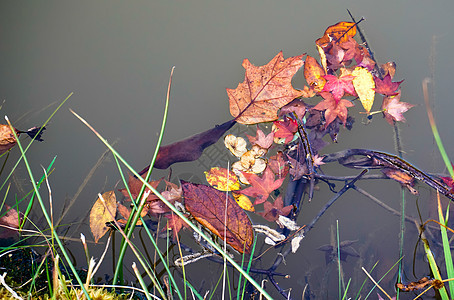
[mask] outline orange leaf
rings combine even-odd
[[[293,88],[291,84],[292,76],[302,67],[304,63],[302,59],[304,55],[295,56],[284,60],[283,55],[281,50],[267,65],[257,67],[250,63],[249,59],[245,59],[242,64],[245,69],[245,80],[235,89],[227,89],[230,106],[230,112],[237,122],[244,124],[253,124],[277,120],[277,111],[282,107],[303,94],[303,92]]]
[[[17,142],[9,125],[0,124],[0,154],[4,153],[14,146],[15,146]]]
[[[325,32],[323,37],[316,40],[316,44],[323,47],[325,45],[329,43],[333,40],[338,40],[339,44],[349,41],[349,37],[353,37],[356,33],[356,26],[354,22],[346,22],[344,21],[328,27]]]
[[[326,79],[322,76],[326,75],[325,69],[320,66],[316,59],[308,55],[306,58],[304,68],[304,76],[308,84],[313,88],[315,92],[320,92],[323,88],[326,82]]]
[[[200,223],[211,231],[240,253],[250,253],[254,237],[254,233],[251,221],[248,216],[238,204],[230,196],[226,196],[225,192],[219,191],[209,186],[181,181],[186,210]]]
[[[104,203],[99,197],[93,206],[90,212],[90,228],[95,240],[96,244],[99,240],[109,229],[106,225],[107,222],[113,221],[113,216],[115,216],[116,210],[116,197],[114,191],[105,192],[102,196]]]

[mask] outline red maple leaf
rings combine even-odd
[[[285,178],[280,178],[275,181],[275,176],[273,172],[270,167],[267,167],[261,177],[255,174],[251,173],[241,172],[246,177],[247,181],[251,184],[251,186],[239,192],[245,195],[253,197],[256,197],[254,204],[259,204],[265,202],[268,197],[270,193],[279,188],[282,184]]]
[[[379,78],[374,76],[375,85],[375,89],[376,93],[378,93],[382,94],[386,96],[394,96],[398,94],[398,90],[400,85],[403,81],[404,80],[397,82],[392,82],[392,79],[389,73],[382,80]]]
[[[354,106],[350,101],[343,99],[336,101],[331,93],[325,92],[321,92],[320,95],[325,99],[316,105],[313,109],[318,110],[325,110],[325,118],[326,122],[325,124],[325,128],[330,124],[338,117],[342,122],[345,126],[348,113],[348,107],[352,107]]]
[[[274,121],[273,124],[275,128],[274,133],[274,137],[281,138],[283,138],[285,144],[291,141],[293,138],[298,129],[298,125],[297,121],[286,117],[282,120]]]
[[[415,106],[415,105],[408,103],[404,102],[400,102],[401,94],[400,89],[395,96],[384,97],[382,105],[383,113],[385,118],[389,124],[393,125],[395,121],[400,121],[405,122],[406,120],[402,114],[411,108]]]
[[[356,77],[352,75],[342,75],[339,77],[332,75],[325,75],[324,77],[327,81],[322,91],[323,92],[331,92],[336,102],[340,101],[345,92],[355,97],[356,93],[352,81]]]
[[[264,212],[257,213],[267,220],[271,222],[272,222],[276,221],[279,217],[281,215],[286,216],[293,210],[293,206],[291,205],[283,207],[283,201],[281,196],[279,196],[274,202],[274,203],[267,201],[264,203]]]
[[[273,143],[274,136],[274,132],[269,133],[271,134],[265,135],[261,129],[257,126],[256,137],[251,136],[246,134],[248,138],[252,145],[257,145],[262,148],[267,149],[269,149]]]
[[[350,60],[354,58],[357,64],[361,62],[363,58],[363,51],[362,53],[361,48],[359,45],[356,40],[349,36],[347,41],[341,44],[340,46],[346,51],[344,55],[344,60]]]

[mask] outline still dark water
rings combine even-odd
[[[380,63],[394,60],[397,64],[396,80],[404,79],[402,100],[418,105],[405,114],[407,122],[400,127],[407,159],[428,172],[443,172],[444,168],[434,144],[423,103],[421,84],[423,78],[433,75],[435,79],[433,106],[439,130],[448,152],[454,157],[452,82],[451,76],[454,65],[451,53],[454,45],[453,22],[454,3],[450,1],[139,1],[132,2],[118,1],[48,1],[24,2],[2,1],[0,5],[0,99],[4,102],[1,112],[9,117],[15,127],[24,129],[41,124],[70,92],[75,93],[52,120],[44,137],[46,142],[33,145],[28,156],[37,177],[41,174],[41,165],[46,166],[57,155],[55,170],[50,178],[55,214],[59,213],[66,202],[78,193],[75,204],[65,218],[66,223],[78,222],[86,216],[98,193],[113,189],[120,178],[112,156],[104,161],[78,194],[79,187],[105,149],[102,143],[68,111],[70,107],[83,117],[111,142],[116,141],[116,149],[137,170],[142,169],[151,159],[161,122],[168,79],[171,67],[176,66],[172,89],[170,111],[163,144],[176,141],[231,119],[225,88],[235,88],[243,79],[242,59],[247,58],[256,65],[264,65],[282,49],[285,57],[307,53],[318,58],[314,42],[329,25],[348,19],[347,8],[358,18],[366,17],[361,26]],[[361,258],[348,257],[344,265],[345,277],[352,278],[351,295],[355,294],[364,279],[361,267],[369,269],[376,261],[381,260],[373,276],[381,277],[398,259],[399,219],[354,192],[349,192],[327,212],[302,242],[299,252],[289,256],[277,271],[290,274],[292,278],[279,280],[282,287],[292,289],[292,296],[299,299],[306,282],[321,297],[337,297],[337,271],[334,265],[325,266],[324,253],[315,249],[330,242],[330,228],[339,220],[341,240],[360,240],[354,245]],[[326,147],[322,151],[331,152],[347,148],[370,148],[395,153],[392,128],[379,116],[369,126],[362,125],[356,108],[357,122],[352,131],[341,130],[339,144]],[[362,187],[399,211],[400,187],[393,181],[361,182]],[[219,266],[202,262],[190,274],[203,290],[212,290],[221,270]],[[323,185],[314,200],[304,208],[299,220],[300,225],[308,223],[332,195]],[[174,167],[173,176],[203,178],[203,172],[211,161],[206,157],[198,162],[181,164]],[[409,279],[413,280],[411,266],[417,234],[414,228],[408,225],[404,262]],[[20,197],[30,188],[24,165],[20,165],[12,182],[13,191]],[[419,186],[421,194],[419,201],[426,218],[434,201],[426,187]],[[416,217],[415,197],[408,196],[407,213]],[[83,225],[78,232],[68,231],[72,237],[78,238],[81,231],[89,238],[89,228]],[[343,169],[327,168],[324,172],[338,175],[345,174]],[[419,259],[418,276],[427,275],[423,261]],[[392,294],[393,277],[385,279],[385,287]],[[302,75],[296,75],[295,87],[303,87]],[[218,154],[219,161],[231,159],[226,151]],[[91,254],[98,257],[102,250],[93,244]],[[77,254],[83,247],[75,242],[70,248]],[[18,157],[16,148],[9,165]],[[155,179],[168,173],[162,171],[155,174]],[[11,191],[7,202],[15,203]],[[206,269],[216,270],[206,278]],[[266,256],[262,261],[263,267],[268,266]],[[107,265],[103,272],[110,273]]]

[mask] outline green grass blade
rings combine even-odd
[[[454,269],[452,257],[449,240],[448,237],[446,228],[440,225],[440,229],[442,240],[444,255],[444,257],[447,273],[448,278],[454,278]],[[441,206],[440,198],[438,196],[438,211],[439,219],[440,223],[445,225],[446,227],[448,219],[443,217],[443,214]],[[454,281],[449,281],[449,285],[450,295],[453,296],[454,294]]]

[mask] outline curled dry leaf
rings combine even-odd
[[[282,107],[303,94],[303,92],[293,88],[291,82],[293,76],[304,64],[302,59],[304,55],[301,55],[284,59],[281,51],[265,66],[256,67],[246,58],[242,64],[245,69],[245,80],[235,89],[227,89],[230,106],[230,112],[237,122],[244,124],[253,124],[277,120],[277,111]]]
[[[0,226],[1,231],[0,235],[0,239],[5,239],[17,235],[19,228],[19,215],[17,211],[6,204],[4,204],[5,210],[6,208],[6,212],[0,219],[0,225],[4,225],[11,228],[5,228],[2,226]],[[18,230],[13,230],[16,229]]]
[[[240,185],[238,177],[234,173],[227,169],[218,167],[213,167],[208,171],[204,172],[206,177],[207,182],[213,187],[221,191],[232,191],[240,189]]]
[[[237,137],[231,134],[225,136],[224,141],[225,146],[226,146],[233,155],[237,157],[241,157],[247,150],[247,144],[245,139],[241,137]]]
[[[17,141],[14,136],[10,126],[4,124],[0,124],[0,154],[4,153],[13,147],[17,144]]]
[[[187,211],[200,223],[236,250],[241,253],[250,253],[251,251],[254,235],[252,224],[248,216],[238,204],[228,195],[225,192],[219,191],[209,186],[181,181],[181,185],[183,190],[184,204]]]
[[[369,113],[372,107],[374,101],[375,93],[375,83],[372,74],[365,68],[360,67],[356,67],[352,73],[355,77],[352,82],[356,92],[363,106],[367,113]]]
[[[113,221],[115,216],[117,207],[116,198],[114,190],[103,193],[102,198],[100,196],[94,204],[90,212],[90,228],[94,238],[96,244],[99,240],[109,229],[106,225],[106,223]],[[102,200],[104,198],[104,204]]]

